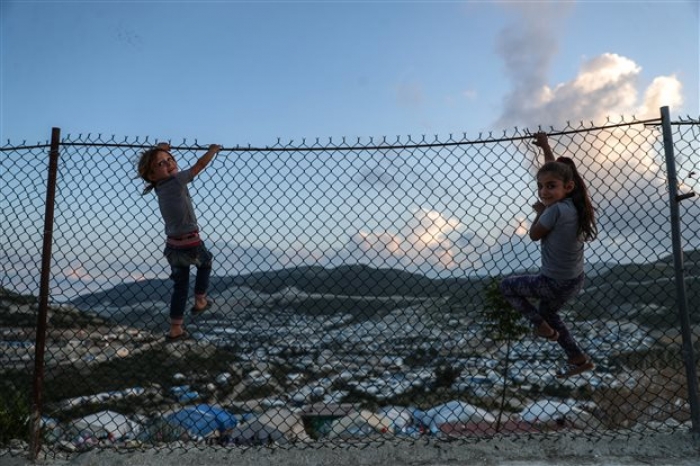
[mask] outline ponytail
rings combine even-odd
[[[158,152],[164,150],[158,147],[154,147],[144,151],[140,156],[137,167],[138,176],[147,183],[141,194],[142,196],[147,194],[155,188],[155,184],[148,178],[151,170],[151,166],[153,159]]]
[[[143,196],[144,196],[150,192],[155,188],[155,184],[151,183],[148,183],[144,188],[141,194]]]
[[[585,241],[593,241],[597,236],[598,232],[595,220],[595,210],[590,199],[590,197],[584,181],[578,172],[575,163],[571,158],[565,157],[557,157],[556,162],[568,166],[571,170],[574,183],[574,189],[570,194],[578,213],[579,222],[578,233]]]

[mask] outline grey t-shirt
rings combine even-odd
[[[566,280],[576,278],[584,272],[584,260],[583,256],[584,244],[578,237],[578,218],[577,211],[571,198],[567,198],[546,208],[539,218],[539,223],[550,231],[541,241],[541,274],[553,279]]]
[[[165,232],[167,236],[175,237],[184,235],[198,230],[196,217],[187,185],[194,177],[190,168],[177,173],[171,177],[158,183],[155,188],[158,199],[160,211],[165,223]]]

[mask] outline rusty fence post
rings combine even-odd
[[[50,271],[51,264],[55,195],[58,166],[60,137],[60,128],[52,128],[47,181],[46,199],[40,286],[35,342],[35,362],[33,382],[33,399],[30,424],[30,460],[35,461],[41,447],[41,425],[44,370],[44,358],[48,308]]]
[[[669,108],[666,106],[661,108],[662,127],[663,133],[664,153],[667,169],[669,200],[671,218],[672,240],[677,296],[677,304],[681,326],[682,340],[682,354],[686,369],[688,387],[688,399],[691,411],[692,429],[693,433],[700,433],[700,403],[698,393],[698,383],[694,350],[692,340],[692,335],[686,295],[680,225],[679,204],[684,198],[678,196],[677,190],[678,184],[675,163],[675,158]]]

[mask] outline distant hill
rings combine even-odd
[[[587,277],[583,293],[579,297],[577,305],[581,308],[580,313],[585,317],[599,317],[608,315],[611,309],[628,309],[643,306],[658,308],[656,317],[643,323],[658,325],[678,325],[677,289],[673,256],[669,255],[651,263],[641,264],[610,265],[606,271],[596,276]],[[700,324],[700,250],[684,251],[685,288],[689,314],[691,322]]]
[[[172,292],[172,282],[168,279],[150,279],[133,282],[124,283],[109,289],[97,292],[81,295],[69,302],[81,309],[89,308],[96,305],[120,307],[125,306],[131,306],[138,303],[148,301],[168,301]]]
[[[292,287],[308,293],[318,293],[351,296],[374,296],[378,297],[391,296],[419,297],[474,296],[479,294],[484,285],[484,279],[474,278],[430,279],[422,275],[394,269],[378,269],[363,265],[348,265],[330,269],[314,266],[297,267],[273,271],[259,272],[237,276],[212,277],[210,281],[211,293],[221,292],[233,286],[244,286],[264,293],[271,294]],[[98,305],[121,307],[129,306],[146,301],[169,301],[172,285],[169,279],[152,279],[121,284],[110,289],[79,296],[70,302],[80,308]]]
[[[346,265],[328,269],[317,266],[296,267],[266,272],[258,272],[237,276],[211,277],[211,294],[223,291],[233,286],[243,286],[268,294],[273,294],[288,288],[294,288],[304,292],[345,296],[361,296],[450,297],[453,303],[464,302],[478,304],[483,297],[483,289],[491,279],[474,277],[443,279],[432,279],[422,275],[395,269],[375,268],[365,265]],[[583,315],[593,317],[603,315],[610,307],[642,304],[676,309],[676,289],[672,257],[665,257],[657,261],[646,264],[607,265],[597,274],[590,274],[586,281],[585,289],[577,301]],[[121,307],[130,306],[147,301],[169,301],[171,292],[171,281],[166,279],[153,279],[122,284],[110,289],[80,296],[71,302],[81,309],[97,305]],[[686,285],[691,316],[694,321],[700,321],[700,274],[695,263],[700,263],[700,251],[685,252],[685,259],[690,265]],[[668,318],[675,319],[675,309]]]
[[[287,287],[293,287],[309,293],[320,293],[340,295],[371,296],[437,297],[455,294],[464,288],[469,288],[480,283],[480,279],[461,278],[455,279],[432,279],[423,275],[390,268],[375,268],[365,265],[345,265],[329,269],[321,267],[299,267],[270,272],[261,272],[223,279],[225,286],[246,286],[267,293],[273,293]]]

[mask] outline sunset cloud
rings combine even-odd
[[[401,266],[407,269],[433,275],[446,271],[471,269],[478,261],[483,248],[482,241],[469,232],[466,227],[459,219],[444,214],[433,209],[417,208],[412,211],[410,218],[395,231],[377,230],[367,230],[359,231],[351,237],[350,244],[343,250],[348,257],[341,257],[346,261],[368,262],[378,266],[391,267]]]
[[[89,281],[93,280],[92,276],[89,273],[84,267],[80,266],[75,266],[73,267],[67,267],[62,270],[62,275],[66,278],[72,280],[85,281]]]

